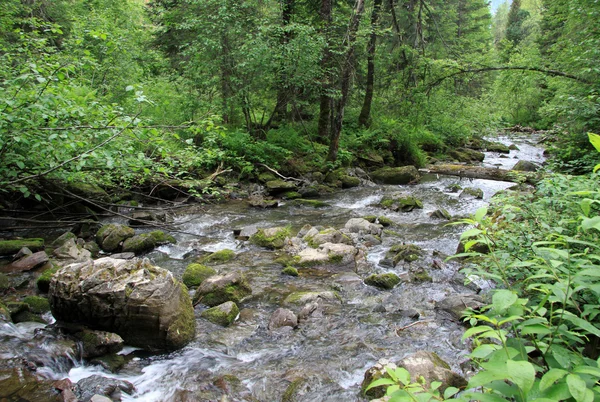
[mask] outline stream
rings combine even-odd
[[[431,218],[429,214],[438,209],[445,209],[453,216],[467,216],[486,204],[494,194],[511,187],[513,183],[484,180],[470,180],[447,176],[426,175],[419,184],[406,186],[368,185],[341,191],[322,198],[329,206],[321,208],[282,203],[275,209],[255,209],[240,201],[192,209],[175,217],[186,234],[174,233],[178,244],[160,247],[146,256],[156,265],[171,270],[179,279],[190,262],[189,254],[230,249],[236,252],[235,260],[214,267],[220,274],[241,269],[249,280],[254,293],[240,304],[240,316],[234,324],[224,328],[200,318],[201,306],[196,307],[197,338],[183,349],[172,353],[152,354],[129,348],[120,353],[127,355],[127,364],[117,373],[110,373],[98,366],[85,364],[71,351],[66,354],[63,344],[44,334],[43,324],[23,323],[0,326],[0,360],[37,353],[45,363],[38,375],[52,379],[68,378],[74,383],[93,374],[130,381],[138,391],[132,396],[124,394],[123,401],[185,401],[208,400],[237,401],[280,401],[294,380],[303,379],[302,392],[294,394],[294,401],[361,401],[360,388],[365,372],[382,358],[395,362],[412,353],[422,350],[436,352],[456,373],[466,374],[469,346],[461,340],[464,327],[435,308],[435,303],[453,294],[474,293],[473,286],[465,286],[459,263],[444,258],[455,253],[460,235],[466,228],[461,225],[448,226],[447,221]],[[282,266],[274,260],[282,253],[262,249],[234,238],[233,228],[291,226],[293,234],[305,225],[342,228],[349,219],[368,215],[385,216],[394,222],[382,236],[382,243],[369,248],[367,259],[372,273],[395,272],[400,275],[411,269],[409,265],[393,268],[379,264],[391,246],[402,243],[415,244],[427,251],[421,265],[437,269],[428,269],[431,281],[405,281],[389,291],[363,284],[365,274],[346,271],[302,269],[298,278],[281,274]],[[322,309],[301,321],[297,329],[270,331],[267,327],[271,315],[293,291],[328,291],[335,290],[342,300],[323,304]],[[535,137],[513,137],[494,138],[505,144],[515,144],[520,148],[505,156],[487,152],[484,166],[510,169],[519,159],[543,163],[542,149],[537,146]],[[375,206],[384,195],[398,192],[414,195],[423,201],[424,208],[406,212],[393,212]],[[483,199],[462,196],[449,190],[452,184],[483,189]]]

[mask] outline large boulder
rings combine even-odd
[[[255,245],[272,249],[280,249],[284,247],[286,243],[286,239],[290,236],[290,229],[286,227],[274,227],[272,228],[262,229],[258,229],[257,232],[250,236],[249,241]]]
[[[183,347],[194,338],[195,332],[194,311],[186,287],[167,270],[154,266],[146,259],[123,260],[107,257],[94,261],[89,261],[68,265],[54,274],[51,280],[49,290],[49,298],[53,315],[58,320],[63,322],[83,324],[91,328],[115,333],[121,336],[127,344],[152,350],[163,349],[173,350]]]
[[[540,169],[539,165],[536,164],[532,162],[524,160],[519,160],[516,165],[512,168],[513,171],[530,172],[536,172]]]
[[[127,226],[119,224],[107,224],[109,225],[102,226],[96,235],[96,243],[104,250],[110,252],[118,250],[123,241],[135,235],[135,231],[131,228]]]
[[[12,255],[18,253],[21,249],[25,247],[35,252],[44,249],[44,239],[38,238],[29,238],[31,239],[9,240],[0,240],[0,255]]]
[[[228,301],[232,301],[238,303],[245,297],[251,294],[252,290],[241,272],[232,272],[225,275],[216,275],[208,278],[203,281],[198,288],[194,296],[194,304],[201,303],[212,307],[219,305]]]
[[[294,182],[289,182],[277,179],[266,182],[267,191],[272,195],[290,191],[295,191],[297,187]]]
[[[336,229],[332,228],[327,228],[320,231],[315,228],[311,228],[302,238],[303,241],[307,242],[310,247],[316,248],[323,244],[328,243],[335,243],[352,244],[352,239],[340,231]]]
[[[165,234],[164,231],[156,230],[148,233],[133,236],[124,240],[122,250],[124,252],[131,252],[138,254],[149,251],[160,245],[177,242],[173,236]]]
[[[386,167],[372,172],[371,175],[374,181],[383,184],[390,184],[401,185],[418,182],[420,179],[420,175],[415,166],[404,166],[400,167]]]
[[[458,162],[467,162],[465,163],[474,162],[481,162],[485,159],[485,154],[481,152],[474,150],[466,148],[458,148],[450,151],[449,150],[448,155]]]

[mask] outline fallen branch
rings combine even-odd
[[[489,168],[476,166],[449,164],[429,165],[427,169],[420,169],[420,172],[425,173],[440,174],[444,175],[457,176],[461,178],[476,179],[483,179],[501,181],[513,182],[517,183],[522,181],[524,176],[527,183],[534,184],[538,182],[540,176],[538,173],[530,172],[515,171],[496,168]]]
[[[433,322],[432,320],[419,320],[421,321],[417,321],[402,327],[396,328],[396,335],[398,335],[398,333],[416,325],[421,324]]]
[[[265,164],[260,163],[259,165],[264,167],[284,180],[295,181],[303,183],[305,183],[305,180],[289,177],[284,176],[274,169],[271,168]]]
[[[216,171],[208,177],[209,182],[210,181],[214,181],[215,178],[222,174],[227,173],[232,171],[232,169],[228,169],[222,170],[223,168],[223,162],[221,162]]]

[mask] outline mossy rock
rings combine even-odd
[[[30,311],[22,311],[15,314],[12,314],[11,316],[13,323],[30,322],[36,322],[38,323],[47,324],[47,323],[44,319],[43,320],[39,314],[34,313]]]
[[[175,237],[165,234],[163,231],[157,230],[151,232],[133,236],[134,237],[127,238],[123,243],[122,252],[131,252],[138,254],[152,250],[159,245],[171,243],[176,243]]]
[[[0,273],[0,292],[3,291],[4,291],[11,287],[10,285],[10,281],[7,275]]]
[[[288,182],[283,180],[277,179],[279,180],[273,180],[266,182],[267,191],[271,194],[278,194],[287,192],[292,191],[296,191],[297,185],[293,182]]]
[[[226,327],[233,323],[236,318],[239,314],[239,309],[235,302],[229,301],[214,307],[204,310],[201,314],[201,316],[209,321],[222,326]]]
[[[482,162],[486,155],[481,152],[466,148],[457,148],[459,149],[452,150],[448,152],[448,155],[455,160],[459,162]]]
[[[368,216],[363,216],[362,219],[364,219],[368,221],[370,223],[375,223],[377,220],[377,216],[375,215],[366,215]]]
[[[204,280],[218,273],[212,268],[198,263],[194,263],[187,266],[185,271],[182,277],[182,281],[186,286],[191,287],[196,287],[200,285]]]
[[[44,250],[45,244],[44,239],[38,238],[29,238],[31,239],[7,240],[0,240],[0,255],[12,255],[17,253],[23,248],[27,248],[34,252]]]
[[[430,214],[430,217],[437,219],[450,220],[452,219],[452,215],[445,209],[441,208],[443,209],[438,209],[434,211]]]
[[[225,275],[216,275],[204,280],[198,288],[194,296],[194,304],[202,303],[211,307],[219,305],[228,301],[232,301],[238,303],[245,297],[251,294],[252,290],[244,276],[241,272],[232,272]]]
[[[50,282],[52,278],[52,276],[61,268],[57,266],[53,266],[53,267],[48,269],[43,272],[41,276],[37,279],[36,283],[37,287],[40,292],[47,293],[49,289]]]
[[[396,266],[400,261],[408,262],[413,262],[417,260],[422,256],[424,252],[421,247],[413,244],[401,244],[392,246],[386,254],[385,259],[391,259]]]
[[[447,192],[456,193],[462,190],[463,188],[460,184],[456,183],[454,183],[446,187]]]
[[[277,180],[277,178],[273,173],[269,172],[264,172],[260,174],[259,173],[258,180],[259,182],[264,183]]]
[[[422,209],[423,205],[422,201],[413,196],[401,195],[395,194],[397,195],[385,196],[383,197],[379,205],[383,208],[392,210],[393,211],[409,212],[415,209]]]
[[[45,313],[50,311],[50,304],[47,298],[38,296],[28,296],[23,299],[23,302],[29,305],[29,309],[32,313],[41,314]]]
[[[298,270],[294,267],[288,266],[282,270],[282,274],[290,276],[296,277],[299,275]]]
[[[112,373],[116,373],[125,365],[126,361],[125,357],[119,354],[113,353],[114,354],[109,354],[97,357],[90,360],[90,363],[94,365],[98,365],[102,367],[108,371]]]
[[[212,263],[217,264],[226,263],[234,259],[236,255],[234,251],[229,249],[224,249],[211,253],[210,255],[200,258],[199,261],[202,264],[210,264]]]
[[[77,240],[77,236],[74,233],[70,232],[66,232],[60,236],[55,240],[52,242],[51,247],[56,248],[58,248],[64,245],[69,239]]]
[[[328,207],[331,205],[327,203],[322,201],[317,200],[307,199],[302,198],[300,199],[296,199],[291,202],[292,205],[298,205],[307,206],[315,208],[321,208]]]
[[[283,198],[288,200],[292,200],[302,198],[302,194],[299,194],[301,193],[294,191],[290,191],[292,192],[287,192],[283,194]]]
[[[10,312],[6,305],[3,304],[1,300],[0,303],[0,323],[3,322],[12,322],[12,320]]]
[[[181,309],[176,320],[173,321],[167,330],[167,334],[166,339],[171,350],[179,349],[183,347],[193,340],[196,332],[194,312],[190,299],[187,287],[182,284],[180,293]]]
[[[258,246],[267,248],[272,249],[280,249],[284,247],[286,238],[290,237],[291,232],[289,227],[277,227],[273,228],[263,229],[258,229],[256,233],[252,235],[249,239],[250,243]]]
[[[478,188],[470,187],[466,187],[468,188],[464,188],[460,196],[461,197],[467,196],[471,196],[476,198],[479,199],[483,199],[484,195],[483,190],[482,190]]]
[[[294,257],[286,253],[276,258],[273,262],[282,266],[286,267],[295,263]]]
[[[360,185],[360,179],[357,177],[346,175],[341,175],[340,179],[342,186],[343,189],[357,187]]]
[[[109,201],[110,197],[108,193],[103,189],[99,186],[95,184],[87,182],[67,182],[66,185],[66,189],[70,192],[90,200]]]
[[[331,291],[299,291],[290,293],[285,299],[283,303],[285,305],[295,305],[302,306],[308,303],[320,300],[330,301],[337,302],[341,301],[341,298],[337,292]]]
[[[386,167],[372,172],[371,176],[374,181],[382,184],[401,185],[418,182],[421,176],[415,166],[404,166],[400,167]]]
[[[395,273],[385,273],[383,274],[373,274],[366,278],[364,282],[368,285],[374,286],[383,289],[392,289],[402,281]]]
[[[119,224],[109,224],[101,227],[96,234],[96,242],[103,250],[111,252],[118,250],[121,244],[124,240],[135,236],[135,230],[127,226]]]
[[[376,221],[384,227],[388,227],[393,225],[395,223],[392,220],[384,216],[379,216]]]
[[[419,283],[428,282],[432,282],[432,278],[431,277],[427,271],[423,269],[420,269],[410,274],[412,283],[413,282]]]

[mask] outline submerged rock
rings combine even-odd
[[[294,328],[298,326],[298,318],[295,313],[288,309],[282,308],[278,308],[271,316],[268,326],[268,330],[274,330],[278,328],[285,327],[290,327]]]
[[[96,236],[96,242],[103,250],[111,252],[119,249],[123,241],[135,235],[135,231],[130,227],[119,224],[109,224],[101,227]]]
[[[478,199],[483,199],[484,195],[483,190],[482,190],[478,188],[471,187],[467,187],[465,188],[464,188],[459,197],[462,198],[469,196],[474,197]]]
[[[458,294],[454,295],[451,295],[435,304],[436,309],[446,311],[456,320],[460,320],[463,316],[463,312],[468,308],[476,310],[484,306],[485,305],[484,300],[481,296],[474,294]]]
[[[245,297],[251,294],[252,290],[249,285],[244,276],[241,272],[234,272],[224,275],[218,275],[208,278],[201,283],[194,296],[194,304],[201,303],[212,307],[230,301],[238,303]]]
[[[401,185],[418,182],[420,179],[420,174],[415,166],[405,166],[401,167],[386,167],[372,172],[371,175],[374,181],[383,184],[390,184]]]
[[[83,324],[93,329],[101,330],[117,333],[130,345],[151,349],[177,349],[186,345],[195,336],[195,326],[193,309],[186,287],[173,277],[172,273],[164,269],[154,266],[146,259],[122,260],[107,257],[94,261],[72,264],[61,269],[53,276],[50,284],[49,297],[53,315],[58,321]]]
[[[201,317],[205,318],[211,322],[225,327],[230,325],[236,319],[239,314],[239,309],[235,302],[229,301],[216,306],[205,310],[201,313]]]

